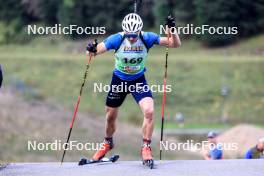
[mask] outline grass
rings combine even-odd
[[[169,50],[168,84],[172,85],[172,92],[167,93],[166,118],[173,117],[175,113],[181,112],[185,115],[186,124],[195,127],[195,124],[205,125],[218,124],[223,105],[223,98],[220,94],[221,87],[225,85],[229,87],[229,94],[224,105],[228,120],[232,124],[246,122],[257,124],[264,122],[264,91],[263,87],[264,83],[264,60],[263,55],[258,55],[255,51],[264,47],[262,42],[264,37],[260,36],[230,47],[215,49],[204,48],[194,41],[183,41],[182,48]],[[71,109],[78,95],[80,86],[85,69],[86,59],[83,53],[85,44],[82,42],[71,42],[60,39],[40,38],[26,45],[10,45],[0,46],[0,62],[4,68],[4,75],[5,79],[4,86],[8,86],[18,90],[30,100],[35,98],[60,104]],[[114,66],[113,51],[95,58],[89,70],[87,82],[84,91],[80,108],[81,111],[88,112],[98,115],[103,115],[106,93],[93,92],[93,84],[98,83],[109,84]],[[162,47],[156,47],[150,50],[150,54],[147,63],[147,70],[146,75],[149,84],[157,84],[162,85],[164,71],[165,49]],[[137,105],[129,95],[121,109],[119,118],[132,123],[137,124],[141,123],[142,117],[141,113]],[[154,93],[156,111],[155,116],[159,122],[161,105],[162,93]]]
[[[233,126],[229,124],[214,123],[216,124],[186,124],[182,127],[181,127],[175,122],[170,121],[165,123],[165,129],[227,129]],[[160,127],[160,123],[156,123],[155,126],[158,130]]]

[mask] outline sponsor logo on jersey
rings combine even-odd
[[[124,71],[129,72],[134,72],[140,70],[140,66],[139,65],[137,66],[126,66],[124,67]]]
[[[137,46],[124,46],[124,51],[123,49],[124,52],[129,51],[134,51],[138,52],[143,51],[143,46],[141,45]]]

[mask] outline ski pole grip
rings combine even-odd
[[[98,43],[97,39],[94,39],[94,46],[97,47]]]

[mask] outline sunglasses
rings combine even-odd
[[[138,36],[138,34],[125,34],[125,37],[128,38],[137,38]]]
[[[206,138],[210,139],[214,139],[216,137],[210,137],[212,136]]]

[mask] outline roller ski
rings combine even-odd
[[[113,142],[112,138],[105,138],[105,139],[100,148],[93,156],[92,159],[88,160],[90,159],[83,158],[79,161],[78,165],[92,164],[94,163],[111,162],[115,162],[119,159],[119,155],[114,155],[109,158],[105,157],[105,156],[113,147]]]
[[[154,167],[154,161],[151,153],[151,149],[150,145],[145,143],[145,145],[144,143],[141,150],[142,160],[143,165],[144,165],[150,168],[151,169],[155,168]]]

